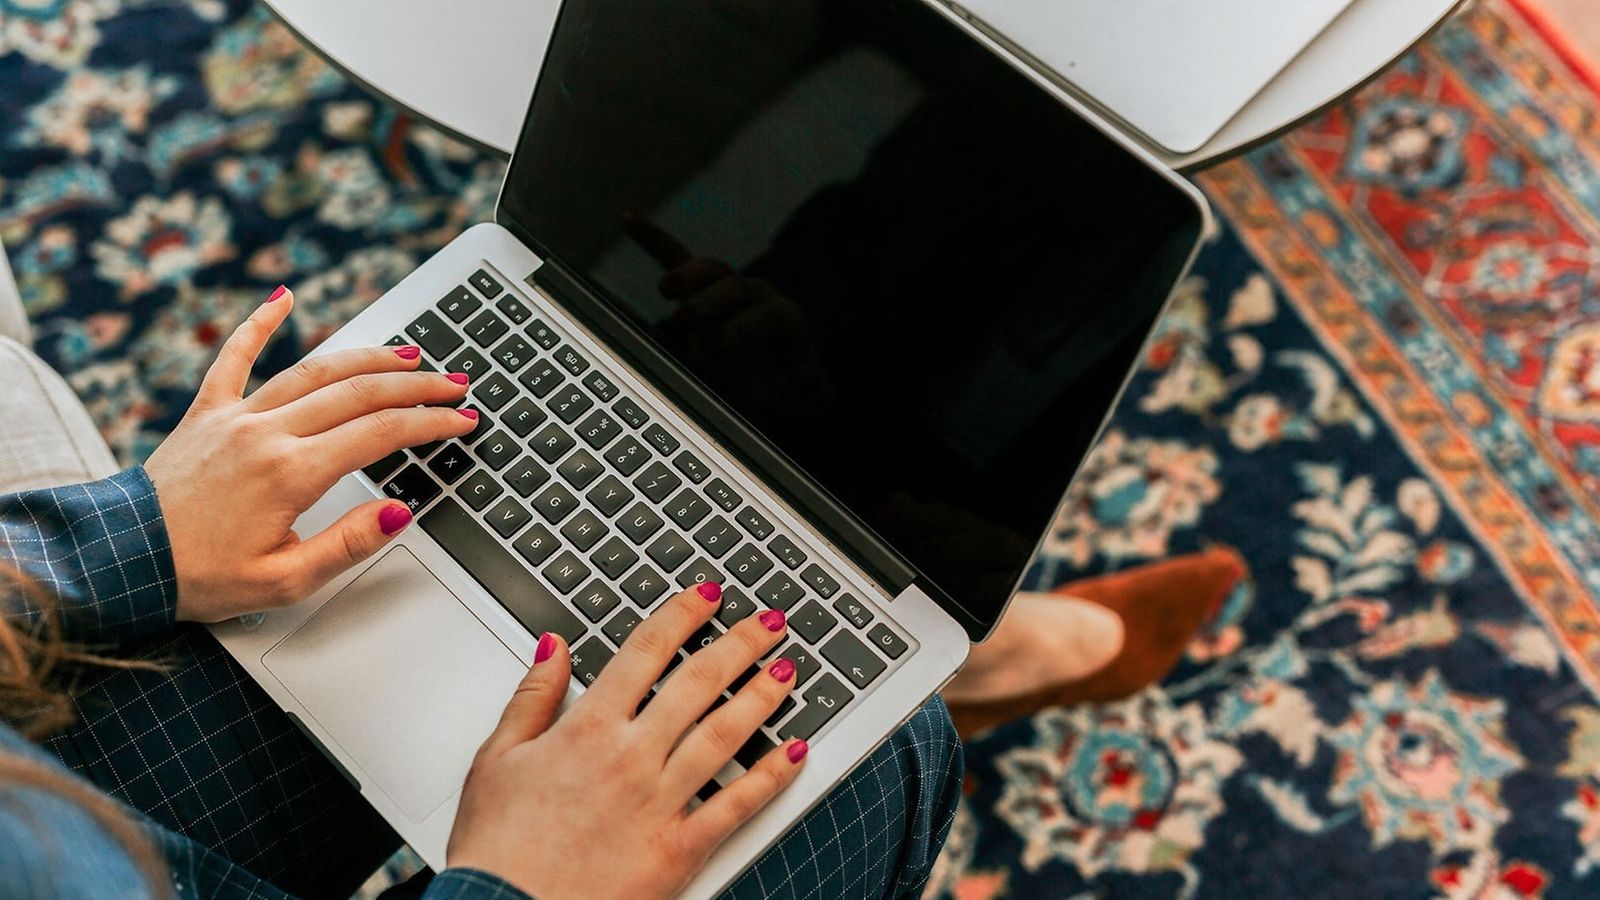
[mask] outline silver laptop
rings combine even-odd
[[[547,630],[573,647],[575,698],[603,669],[633,627],[679,587],[710,579],[726,585],[721,614],[678,658],[763,607],[787,611],[791,635],[779,651],[800,669],[795,693],[717,779],[724,784],[767,748],[797,736],[814,746],[800,780],[728,842],[687,892],[709,897],[731,882],[946,682],[999,618],[1176,281],[1192,259],[1207,214],[1201,197],[939,7],[919,0],[565,0],[492,223],[472,227],[326,342],[318,353],[390,342],[420,344],[428,367],[469,374],[481,425],[470,437],[399,453],[341,481],[299,524],[317,531],[354,505],[385,494],[410,504],[417,523],[375,559],[297,607],[216,627],[223,643],[430,865],[441,868],[464,774]]]

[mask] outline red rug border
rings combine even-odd
[[[1589,52],[1578,47],[1565,28],[1561,26],[1539,0],[1505,0],[1551,47],[1567,65],[1596,95],[1600,97],[1600,61],[1592,57]]]

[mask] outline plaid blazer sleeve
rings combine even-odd
[[[101,481],[0,496],[0,564],[7,564],[40,586],[59,602],[64,636],[75,642],[98,645],[116,645],[146,638],[171,628],[176,620],[176,580],[169,541],[154,487],[142,467],[133,467]],[[39,611],[22,592],[0,588],[0,600],[9,616],[35,617]]]

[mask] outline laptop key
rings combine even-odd
[[[526,628],[535,636],[552,631],[570,642],[580,638],[586,630],[582,620],[570,611],[513,556],[491,537],[481,524],[452,499],[447,498],[420,519],[420,526],[482,584],[485,589]]]
[[[713,622],[707,622],[694,632],[684,646],[684,650],[691,654],[708,647],[718,639],[723,633],[723,629]]]
[[[884,624],[880,623],[867,633],[868,641],[876,647],[891,659],[898,659],[908,648],[907,643]]]
[[[647,550],[647,555],[669,574],[675,572],[693,555],[693,547],[676,532],[668,531],[655,540]]]
[[[603,465],[587,452],[581,449],[571,455],[559,466],[558,471],[565,480],[577,490],[585,489],[604,473]]]
[[[425,311],[404,329],[406,335],[435,359],[444,359],[464,344],[464,339],[449,328],[439,316],[431,311]]]
[[[623,432],[619,423],[603,410],[595,410],[578,427],[579,436],[594,450],[602,450]]]
[[[591,560],[606,577],[614,581],[622,578],[639,560],[639,556],[620,537],[612,536],[591,555]]]
[[[660,503],[682,484],[682,480],[659,462],[654,462],[633,480],[634,486],[653,502]]]
[[[571,650],[572,674],[587,687],[593,685],[614,654],[598,637],[592,637]]]
[[[724,584],[721,605],[716,615],[717,620],[725,626],[730,627],[747,617],[756,613],[757,605],[736,585]]]
[[[497,471],[503,468],[520,453],[520,447],[516,441],[503,431],[497,430],[475,447],[474,452],[490,469]]]
[[[710,475],[710,470],[699,458],[686,449],[680,453],[674,459],[674,465],[692,483],[697,485],[705,481]]]
[[[621,602],[616,593],[603,581],[596,579],[587,584],[573,599],[573,603],[591,622],[598,623],[619,606]]]
[[[705,582],[715,582],[720,583],[724,578],[720,571],[709,561],[702,557],[685,567],[677,575],[675,579],[680,587],[685,588]]]
[[[478,269],[469,279],[470,284],[480,292],[487,300],[493,300],[502,292],[503,288],[500,283],[496,280],[484,269]]]
[[[680,442],[662,427],[658,424],[651,424],[642,433],[646,441],[664,456],[670,456],[680,449]]]
[[[470,445],[475,443],[492,429],[493,423],[489,416],[485,414],[483,410],[475,405],[469,405],[462,408],[473,410],[478,413],[477,422],[472,432],[458,440],[465,444]]]
[[[543,564],[560,549],[560,541],[542,524],[535,524],[513,541],[513,548],[533,566],[539,566]]]
[[[608,403],[615,398],[618,392],[618,388],[609,378],[599,371],[592,372],[583,379],[583,384],[603,403]]]
[[[593,406],[593,400],[576,385],[569,385],[560,389],[546,401],[546,405],[556,416],[569,425],[573,423]]]
[[[858,688],[865,688],[887,669],[886,663],[849,632],[840,632],[821,647],[821,655]]]
[[[806,704],[786,723],[779,730],[780,737],[786,740],[796,738],[809,740],[854,698],[851,692],[833,675],[825,673],[805,694]]]
[[[610,447],[605,454],[609,462],[625,477],[631,476],[650,459],[649,451],[637,440],[631,436],[627,436]]]
[[[575,440],[562,428],[556,423],[550,423],[537,433],[531,443],[531,447],[545,462],[553,464],[575,446]]]
[[[547,360],[536,360],[519,375],[518,380],[535,398],[544,399],[558,387],[566,378]]]
[[[764,757],[777,748],[779,744],[765,734],[758,731],[734,754],[735,761],[748,770],[753,769]]]
[[[519,438],[525,438],[536,428],[548,419],[548,413],[530,398],[522,397],[512,404],[501,417],[501,422]]]
[[[791,570],[797,569],[807,561],[808,557],[806,553],[785,535],[778,535],[771,540],[767,547]]]
[[[587,552],[606,536],[610,528],[590,510],[581,510],[562,527],[561,534],[581,552]]]
[[[764,725],[768,727],[774,727],[792,712],[797,705],[792,697],[785,697],[776,710],[765,720]]]
[[[526,507],[512,498],[504,497],[494,505],[486,516],[486,521],[502,538],[508,538],[519,531],[531,521],[532,515]]]
[[[489,474],[478,470],[457,489],[457,493],[465,503],[475,511],[481,511],[502,494],[506,489]]]
[[[824,599],[832,598],[840,588],[840,584],[818,565],[812,564],[803,570],[800,577],[806,583]]]
[[[467,347],[445,364],[444,368],[445,372],[466,374],[472,379],[484,377],[490,370],[490,363],[473,348]]]
[[[404,451],[398,451],[369,465],[362,470],[365,475],[375,483],[380,483],[387,477],[399,469],[406,463],[407,457]]]
[[[773,567],[773,562],[765,556],[753,544],[745,543],[723,564],[729,572],[746,587],[751,587]]]
[[[804,685],[821,670],[821,663],[812,650],[794,641],[790,641],[782,650],[774,654],[770,659],[787,658],[796,665],[796,687]]]
[[[458,442],[452,441],[427,463],[428,468],[446,485],[450,485],[464,477],[475,467],[473,461],[467,450]]]
[[[574,376],[581,375],[590,368],[590,362],[570,345],[564,345],[554,353],[554,357],[559,364]]]
[[[464,286],[458,286],[436,304],[437,308],[457,324],[461,323],[481,307],[482,301]]]
[[[618,528],[636,545],[641,545],[665,524],[663,519],[644,503],[640,502],[634,504],[618,521]]]
[[[545,469],[532,456],[524,456],[503,473],[506,482],[520,497],[527,498],[551,479],[550,473]]]
[[[517,396],[515,387],[507,376],[499,372],[494,372],[478,383],[472,392],[473,397],[483,404],[488,411],[497,413]]]
[[[804,596],[804,591],[786,574],[780,571],[774,573],[761,586],[756,593],[759,600],[774,608],[787,611]]]
[[[758,541],[764,541],[774,532],[774,526],[759,512],[752,507],[746,507],[737,514],[736,519],[747,532]]]
[[[533,313],[513,294],[507,293],[496,302],[496,307],[514,325],[522,325]]]
[[[678,526],[686,531],[696,526],[710,514],[711,507],[690,488],[685,488],[668,503],[666,507],[669,516]]]
[[[709,483],[705,489],[706,494],[720,507],[726,512],[731,512],[743,502],[741,497],[722,478],[716,478]],[[763,525],[762,534],[756,534],[756,529],[751,526],[755,523],[746,526],[758,540],[763,540],[772,533],[773,529],[769,523],[751,508],[746,511],[752,515]]]
[[[440,487],[418,464],[410,464],[392,479],[383,485],[383,491],[387,496],[405,503],[412,512],[416,513],[441,493]]]
[[[525,327],[525,333],[537,343],[542,349],[551,350],[561,342],[559,337],[542,319],[535,319]]]
[[[833,602],[833,608],[857,629],[864,629],[872,622],[875,617],[874,613],[851,594],[845,593]]]
[[[492,354],[493,359],[513,374],[517,372],[533,358],[535,350],[521,335],[513,334],[496,346]]]
[[[715,558],[719,559],[728,554],[738,543],[740,536],[729,521],[720,515],[709,520],[694,533],[694,541]]]
[[[664,595],[668,587],[666,579],[646,564],[642,564],[623,580],[620,585],[624,593],[641,609],[647,609]]]
[[[837,618],[814,600],[809,600],[788,616],[789,626],[807,642],[816,644],[836,628],[839,624]]]
[[[579,504],[577,498],[560,483],[554,481],[532,500],[533,506],[549,524],[559,524],[575,512]]]
[[[583,564],[582,560],[570,551],[565,551],[548,563],[541,571],[550,582],[561,594],[570,594],[593,573]]]
[[[487,348],[506,335],[510,327],[492,310],[485,309],[481,311],[470,321],[464,326],[466,332],[478,346]]]
[[[588,501],[607,517],[612,517],[624,506],[633,500],[635,496],[615,475],[608,475],[586,494]]]
[[[624,607],[616,614],[611,617],[602,628],[602,633],[619,649],[636,626],[642,622],[642,618],[630,608]]]
[[[614,404],[612,408],[623,421],[633,428],[641,428],[650,421],[650,416],[629,397],[623,397]]]

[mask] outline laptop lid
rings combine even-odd
[[[533,278],[655,380],[884,585],[897,592],[915,581],[980,639],[997,621],[1197,241],[1203,215],[1193,196],[1154,171],[921,0],[565,0],[504,189],[497,218],[548,261]]]

